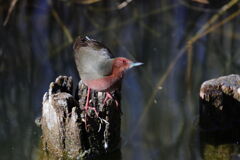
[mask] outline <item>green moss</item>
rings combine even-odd
[[[206,144],[203,149],[203,159],[206,160],[230,160],[231,158],[232,153],[234,152],[233,145],[231,144],[227,144],[215,146],[214,145]]]

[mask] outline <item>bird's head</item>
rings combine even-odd
[[[133,67],[142,65],[144,63],[138,62],[134,62],[126,58],[122,57],[117,57],[119,58],[115,58],[113,61],[113,72],[116,73],[122,74],[125,71]]]

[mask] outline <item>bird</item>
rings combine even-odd
[[[112,98],[110,92],[116,89],[118,85],[121,81],[124,75],[125,71],[131,68],[144,64],[140,62],[133,62],[133,61],[123,57],[119,57],[113,58],[111,51],[102,43],[86,36],[78,36],[75,41],[73,45],[75,63],[77,67],[78,72],[83,83],[88,87],[87,96],[85,107],[86,111],[89,107],[89,100],[91,89],[100,92],[106,92],[106,96],[104,100],[104,104],[110,98]],[[119,102],[115,101],[117,106]]]

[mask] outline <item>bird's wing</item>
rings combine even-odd
[[[95,79],[101,78],[112,73],[112,63],[111,54],[109,50],[104,46],[100,43],[94,40],[85,39],[81,39],[80,41],[77,39],[74,45],[74,49],[75,53],[74,53],[76,65],[81,78],[84,80]]]

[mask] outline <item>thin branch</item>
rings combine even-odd
[[[7,16],[4,21],[3,26],[6,26],[14,9],[16,5],[16,3],[19,1],[17,0],[12,0],[9,8]]]
[[[140,25],[147,31],[153,35],[153,36],[160,37],[161,33],[160,33],[152,28],[152,27],[146,24],[142,21],[140,21]]]
[[[186,79],[186,83],[189,84],[190,87],[187,89],[190,90],[191,86],[192,69],[192,65],[193,51],[193,45],[190,43],[188,43],[187,46],[187,58],[188,56],[187,61],[187,66]]]
[[[207,30],[206,28],[206,31],[202,31],[201,33],[196,34],[196,36],[195,36],[189,40],[190,41],[188,42],[193,44],[194,43],[199,39],[211,32],[215,30],[224,24],[232,20],[238,16],[240,15],[240,10],[238,10],[226,18],[222,21],[214,25],[213,24],[211,28],[210,26]]]
[[[102,0],[72,0],[72,2],[77,3],[88,5],[91,4],[101,1]]]
[[[211,12],[213,12],[217,9],[208,9],[197,6],[192,5],[188,3],[184,0],[179,0],[179,1],[183,6],[187,7],[196,11]]]
[[[132,0],[127,0],[121,3],[117,6],[118,9],[122,9],[126,7],[128,4],[132,2]]]
[[[229,9],[238,2],[240,1],[238,0],[231,0],[230,2],[225,5],[213,16],[212,17],[197,33],[198,34],[202,33],[203,32],[214,23],[216,22],[218,18],[222,15]]]
[[[73,41],[73,38],[70,32],[66,26],[60,18],[58,14],[55,10],[55,9],[52,8],[51,12],[53,16],[57,22],[61,27],[64,33],[68,40],[68,41],[70,45]]]

